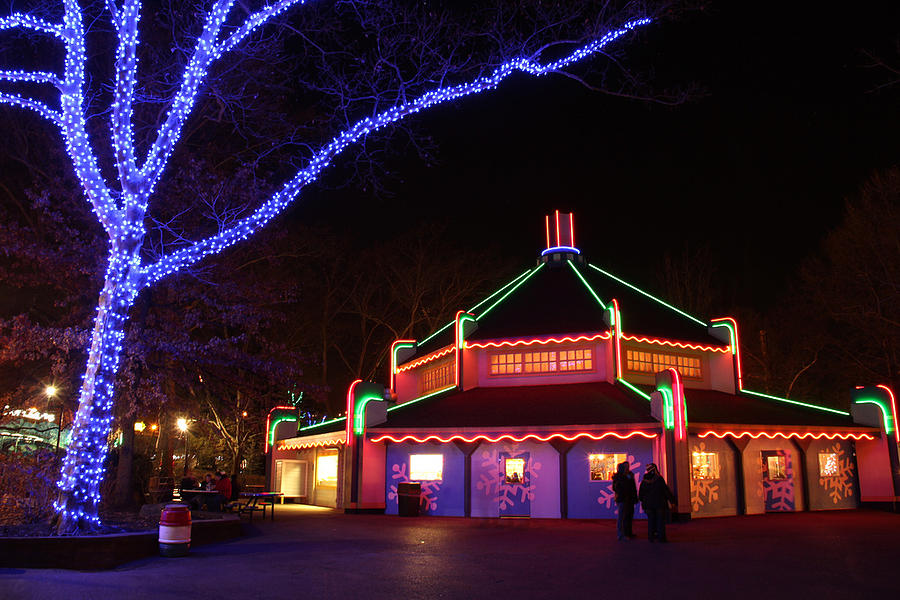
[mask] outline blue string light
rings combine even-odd
[[[104,287],[100,295],[69,451],[64,459],[59,482],[60,498],[53,506],[74,529],[88,523],[98,524],[99,491],[113,415],[113,391],[129,311],[139,291],[170,275],[249,237],[283,211],[346,147],[411,115],[440,104],[497,88],[502,81],[519,70],[537,77],[558,71],[602,51],[605,46],[651,19],[635,19],[555,61],[542,65],[534,58],[519,57],[500,65],[490,74],[467,83],[435,89],[376,115],[358,121],[315,153],[307,165],[252,214],[214,236],[193,243],[145,265],[139,254],[146,234],[144,219],[149,200],[169,161],[211,66],[269,20],[306,0],[283,0],[269,5],[246,17],[232,33],[222,36],[222,28],[235,0],[216,0],[205,16],[205,23],[184,73],[182,82],[141,166],[138,162],[133,141],[133,106],[138,66],[137,53],[141,0],[125,0],[121,6],[106,2],[118,39],[113,99],[110,106],[109,136],[118,175],[118,188],[111,188],[100,172],[95,151],[88,138],[85,118],[86,50],[83,12],[76,0],[63,0],[64,11],[61,25],[19,12],[0,19],[0,30],[24,29],[51,35],[65,46],[64,77],[43,71],[0,70],[0,81],[53,85],[60,93],[60,110],[54,110],[43,102],[13,93],[0,92],[0,103],[30,109],[59,127],[71,162],[93,211],[109,237],[109,256]]]

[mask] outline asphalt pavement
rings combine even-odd
[[[866,510],[781,514],[705,519],[669,525],[669,544],[649,543],[646,539],[646,521],[635,521],[637,539],[618,542],[613,521],[517,519],[513,520],[349,515],[326,509],[287,505],[278,507],[275,522],[255,518],[242,539],[194,548],[187,558],[145,558],[102,573],[46,569],[0,569],[0,596],[3,600],[41,598],[60,600],[101,599],[239,599],[322,598],[326,599],[495,598],[589,598],[722,599],[749,598],[815,600],[826,598],[895,598],[900,596],[900,515]]]

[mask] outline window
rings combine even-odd
[[[513,485],[524,483],[525,477],[525,459],[519,458],[506,458],[504,467],[505,483]]]
[[[692,479],[718,479],[720,478],[718,453],[710,452],[692,452]]]
[[[818,453],[819,477],[832,477],[840,475],[840,467],[839,458],[837,453]]]
[[[626,454],[589,454],[590,477],[590,481],[607,481],[612,480],[613,476],[616,472],[618,464],[627,460]]]
[[[671,354],[666,354],[641,350],[626,349],[627,370],[634,372],[651,373],[657,373],[667,368],[675,368],[684,378],[702,379],[701,361],[699,357]]]
[[[338,474],[338,454],[336,453],[320,454],[316,460],[316,486],[331,487],[336,487]]]
[[[455,358],[450,358],[439,361],[422,369],[420,376],[420,381],[421,393],[426,393],[455,385]]]
[[[442,481],[443,454],[415,454],[410,456],[410,481]]]
[[[490,375],[515,375],[552,374],[562,372],[584,372],[593,370],[593,348],[560,349],[529,352],[522,352],[500,353],[491,354],[489,360],[489,369]]]
[[[786,469],[786,456],[780,451],[763,451],[763,458],[764,478],[768,480],[784,480],[789,478]]]

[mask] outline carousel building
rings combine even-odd
[[[743,388],[738,324],[732,317],[698,319],[586,260],[575,245],[573,215],[557,213],[546,218],[546,247],[536,264],[472,307],[461,307],[454,320],[422,340],[397,340],[392,344],[389,379],[383,383],[355,382],[347,392],[347,417],[299,429],[293,408],[274,408],[267,426],[270,487],[300,502],[352,511],[374,510],[396,515],[401,484],[418,482],[421,514],[484,517],[613,518],[615,514],[611,479],[618,463],[628,460],[639,481],[648,462],[656,463],[676,495],[679,518],[853,508],[864,502],[894,502],[900,494],[896,400],[887,385],[853,389],[848,411],[756,392]]]

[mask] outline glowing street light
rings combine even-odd
[[[55,452],[58,456],[60,441],[63,413],[62,415],[63,409],[62,403],[60,400],[59,407],[59,415],[57,422],[58,427]],[[48,410],[49,408],[49,402],[56,396],[58,389],[53,384],[45,386],[44,392],[48,399]]]
[[[178,418],[176,422],[178,429],[184,433],[188,430],[188,423],[186,419],[184,418]]]
[[[176,421],[176,425],[181,432],[184,440],[184,462],[183,475],[187,477],[188,471],[188,466],[189,462],[188,455],[188,438],[187,434],[188,428],[188,422],[186,418],[178,418]]]

